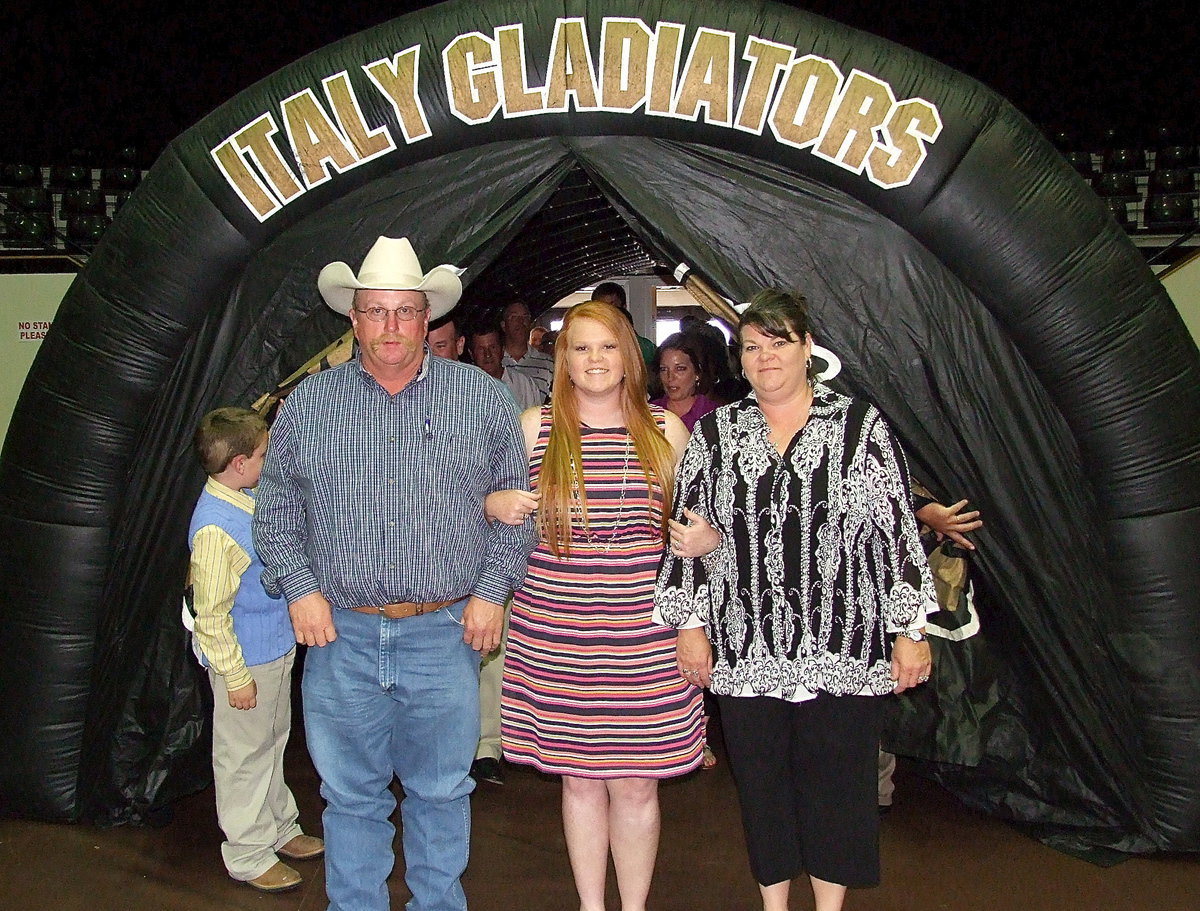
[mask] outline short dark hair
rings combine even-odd
[[[437,320],[431,321],[428,327],[428,331],[433,331],[441,328],[448,324],[453,324],[455,329],[455,339],[462,337],[463,333],[461,328],[455,319],[454,312],[451,312],[438,318]]]
[[[761,333],[770,337],[801,340],[812,331],[807,299],[801,294],[786,291],[776,288],[768,288],[760,291],[752,297],[746,310],[741,313],[737,330],[737,339],[740,346],[742,329],[752,325]]]
[[[204,416],[195,432],[193,441],[201,465],[207,474],[215,475],[225,470],[234,457],[240,455],[251,456],[261,444],[269,431],[265,418],[254,411],[246,408],[228,406],[213,410]]]
[[[737,330],[737,341],[740,348],[742,341],[742,332],[745,327],[752,326],[761,333],[770,337],[801,341],[813,331],[808,309],[808,301],[802,294],[775,288],[768,288],[760,291],[752,297],[746,310],[741,314]],[[810,361],[807,372],[810,385],[815,379]]]
[[[624,287],[617,283],[610,281],[599,283],[592,292],[592,298],[597,299],[611,295],[616,297],[618,302],[616,306],[623,310],[627,309],[627,295]]]
[[[504,335],[500,320],[496,314],[488,314],[472,322],[465,332],[466,342],[469,351],[474,341],[479,336],[496,333],[503,344]]]

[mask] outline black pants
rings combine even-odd
[[[765,886],[792,879],[804,872],[819,879],[847,886],[876,886],[879,882],[879,819],[877,807],[877,759],[883,714],[881,697],[856,696],[836,697],[821,693],[816,699],[794,704],[774,697],[719,697],[724,738],[738,792],[751,869],[758,882]]]

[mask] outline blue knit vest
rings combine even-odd
[[[272,598],[263,588],[261,577],[264,567],[253,545],[252,530],[252,514],[204,490],[199,497],[191,519],[188,536],[189,549],[197,531],[208,525],[214,525],[225,531],[244,549],[251,559],[250,565],[242,575],[232,610],[234,633],[242,649],[244,662],[248,666],[264,664],[284,656],[297,645],[286,602],[282,597]]]

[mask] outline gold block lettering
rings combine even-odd
[[[684,70],[674,108],[676,116],[697,119],[700,105],[706,109],[706,122],[729,126],[732,119],[734,33],[702,28],[697,29]]]
[[[884,132],[891,144],[891,149],[879,146],[872,150],[867,161],[868,174],[872,182],[886,189],[906,185],[912,180],[928,155],[927,144],[935,141],[942,131],[942,123],[936,107],[921,99],[910,99],[896,104],[884,127]]]
[[[849,77],[834,114],[813,153],[856,173],[861,173],[867,156],[875,142],[874,130],[885,122],[895,100],[888,84],[854,69]]]
[[[210,152],[216,163],[228,182],[242,200],[255,214],[259,221],[263,221],[282,208],[281,204],[272,196],[256,173],[249,168],[231,137]]]
[[[325,166],[327,162],[332,164],[341,172],[348,170],[358,162],[347,142],[308,88],[284,100],[281,106],[287,133],[307,184],[310,188],[325,182],[330,176]]]
[[[382,59],[363,66],[364,71],[390,103],[399,123],[406,143],[410,144],[432,135],[418,92],[418,72],[420,49],[419,44],[397,53],[390,60]]]
[[[542,113],[546,108],[542,89],[531,89],[527,88],[523,24],[496,28],[496,39],[499,50],[504,112],[505,117]]]
[[[278,198],[286,203],[304,191],[283,160],[271,139],[279,130],[270,114],[264,114],[235,135],[234,139],[238,146],[251,156],[254,163],[265,177]]]
[[[593,110],[598,108],[596,82],[583,18],[564,19],[560,18],[557,22],[550,53],[545,107],[549,111],[567,111],[567,94],[574,94],[576,110]]]
[[[832,61],[807,54],[793,62],[789,68],[783,87],[776,100],[770,118],[771,129],[780,142],[800,148],[813,144],[820,137],[825,121],[842,80],[842,75]]]
[[[488,122],[500,107],[500,93],[494,68],[495,50],[492,39],[477,32],[459,36],[443,50],[443,67],[451,110],[459,119],[469,124]]]
[[[790,63],[795,51],[793,47],[750,37],[747,42],[743,56],[751,65],[740,103],[735,125],[740,129],[759,134],[763,131],[767,108],[780,72]]]
[[[652,34],[643,22],[633,19],[605,18],[601,40],[601,105],[608,110],[633,113],[646,100],[650,49]]]
[[[679,24],[658,22],[656,26],[651,74],[650,95],[646,110],[649,114],[671,115],[675,88],[675,80],[685,27]]]
[[[343,71],[323,80],[326,94],[332,106],[342,132],[348,139],[359,162],[371,159],[394,148],[394,144],[386,127],[380,127],[373,130],[369,129],[347,73]]]

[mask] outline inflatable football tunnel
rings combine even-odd
[[[321,304],[314,277],[331,260],[357,263],[378,235],[410,236],[423,262],[464,266],[468,297],[497,272],[538,311],[557,289],[615,273],[632,243],[648,263],[686,262],[731,300],[769,284],[801,289],[811,300],[820,342],[842,357],[842,382],[879,405],[902,439],[916,473],[940,498],[968,497],[986,516],[972,568],[986,649],[956,659],[957,683],[902,704],[897,737],[923,768],[974,806],[1023,823],[1062,848],[1137,851],[1200,849],[1200,355],[1163,290],[1095,195],[1016,109],[977,82],[902,47],[786,6],[744,0],[451,0],[326,47],[245,90],[174,141],[124,208],[69,291],[20,397],[0,463],[0,618],[0,804],[5,812],[58,820],[144,821],[205,780],[199,677],[178,621],[188,515],[203,481],[189,445],[198,417],[219,404],[250,404],[347,328]],[[556,217],[574,192],[604,200],[604,223]],[[587,275],[544,251],[567,245],[593,250]]]

